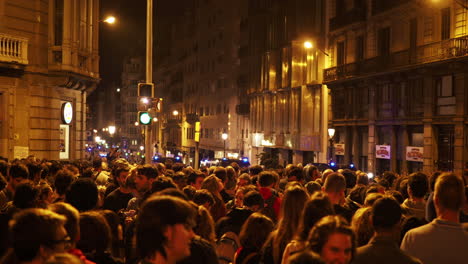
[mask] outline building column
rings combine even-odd
[[[74,1],[64,1],[63,27],[63,31],[62,52],[62,68],[65,69],[71,70],[72,59],[71,55],[72,45],[72,5]]]
[[[465,166],[465,159],[466,155],[465,144],[464,145],[465,139],[465,130],[464,119],[463,117],[466,113],[465,109],[466,109],[465,99],[466,95],[465,88],[467,84],[468,74],[463,72],[464,73],[454,74],[454,83],[456,102],[456,113],[458,117],[454,118],[455,125],[454,130],[455,137],[454,142],[454,173],[462,176]]]
[[[348,165],[350,164],[352,159],[353,143],[352,138],[353,140],[353,132],[352,127],[347,126],[343,129],[345,130],[344,140],[345,146],[344,165]]]
[[[433,171],[437,169],[434,162],[438,157],[434,156],[438,154],[435,150],[437,146],[435,137],[434,128],[432,125],[432,118],[434,106],[433,89],[434,91],[433,76],[428,74],[423,77],[423,87],[425,92],[424,95],[424,116],[423,120],[424,128],[424,133],[423,135],[424,139],[423,168],[423,172],[430,174]]]
[[[398,148],[397,139],[397,135],[396,137],[397,131],[396,132],[397,127],[395,126],[391,126],[391,139],[390,146],[391,146],[390,169],[391,171],[396,172],[397,170],[397,152]]]
[[[357,126],[353,126],[352,129],[352,147],[351,149],[353,157],[354,157],[352,161],[356,168],[362,168],[361,163],[360,165],[361,149],[359,142],[359,130]]]
[[[402,147],[403,145],[402,152],[402,159],[403,159],[400,173],[403,174],[407,174],[408,172],[408,163],[406,160],[406,146],[410,145],[409,144],[409,136],[408,131],[406,126],[402,126],[401,132],[402,142]]]
[[[372,82],[368,82],[369,92],[369,99],[368,122],[368,171],[376,174],[376,164],[375,166],[376,160],[375,154],[376,134],[376,127],[375,123],[376,111],[376,100],[375,96],[376,92],[376,84]]]

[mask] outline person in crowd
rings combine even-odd
[[[302,187],[294,186],[286,189],[281,206],[281,211],[280,213],[281,217],[278,223],[277,228],[274,232],[272,232],[268,240],[265,244],[262,254],[262,260],[266,263],[281,263],[282,257],[287,244],[291,241],[297,232],[303,209],[309,197],[306,191]]]
[[[54,183],[56,195],[55,194],[56,198],[53,202],[61,202],[65,201],[65,197],[66,193],[75,179],[71,172],[65,170],[61,170],[56,173],[56,174]]]
[[[211,210],[211,209],[215,202],[215,200],[213,196],[209,191],[205,189],[200,189],[202,190],[197,190],[193,198],[193,202],[197,204],[197,205],[201,205],[205,207],[206,209]]]
[[[269,218],[262,214],[258,213],[252,213],[247,219],[242,228],[240,232],[239,238],[240,246],[235,255],[233,263],[236,264],[254,264],[259,263],[261,257],[259,253],[263,245],[267,239],[269,235],[273,230],[274,224]]]
[[[127,207],[129,201],[133,196],[131,189],[126,186],[126,179],[129,175],[130,167],[128,164],[124,163],[119,165],[116,165],[112,172],[115,178],[114,179],[118,187],[110,193],[105,197],[104,202],[103,208],[111,210],[116,212]]]
[[[16,164],[11,165],[8,171],[8,175],[9,179],[7,186],[2,190],[0,192],[0,210],[3,210],[6,205],[8,202],[13,200],[14,195],[16,187],[23,181],[28,179],[29,177],[29,172],[27,167],[23,164],[19,163],[14,163]]]
[[[205,189],[209,191],[212,195],[214,200],[214,204],[210,207],[210,212],[215,222],[219,220],[222,217],[226,215],[226,207],[220,192],[224,189],[223,185],[222,180],[214,175],[210,175],[203,180],[202,185],[202,189]]]
[[[297,166],[292,166],[288,168],[287,173],[287,178],[288,182],[292,182],[294,181],[298,182],[302,184],[304,183],[304,177],[302,168],[301,168]]]
[[[236,188],[238,188],[249,185],[251,184],[251,180],[250,177],[248,173],[243,173],[238,177],[237,182]]]
[[[322,187],[318,182],[314,181],[309,181],[306,185],[305,183],[305,187],[309,195],[311,196],[316,192],[320,192]]]
[[[262,211],[265,215],[269,217],[272,221],[276,223],[279,217],[281,205],[281,199],[278,194],[274,187],[276,184],[277,180],[273,172],[269,171],[260,172],[258,176],[258,183],[259,191],[265,201],[265,206]]]
[[[135,182],[136,188],[140,194],[142,200],[145,200],[151,193],[152,184],[154,180],[158,177],[158,172],[157,168],[151,165],[147,164],[145,165],[141,165],[137,166],[137,175],[135,179]]]
[[[66,219],[62,216],[45,209],[34,208],[30,209],[26,209],[16,214],[10,222],[10,232],[12,240],[11,243],[12,251],[7,252],[2,259],[0,263],[10,264],[17,263],[35,263],[39,264],[46,263],[46,260],[55,253],[62,253],[66,251],[69,245],[69,238],[64,226]]]
[[[14,196],[12,201],[8,202],[4,208],[4,212],[11,217],[20,210],[28,208],[33,208],[38,207],[39,194],[39,190],[37,186],[30,180],[24,180],[15,187],[15,191]]]
[[[309,182],[314,181],[319,178],[321,178],[321,176],[320,172],[316,166],[311,164],[309,164],[304,167],[303,172],[305,182]]]
[[[38,186],[38,207],[41,208],[46,208],[51,204],[54,202],[55,198],[54,192],[52,188],[47,182],[43,181],[41,181]]]
[[[201,171],[195,170],[194,172],[190,173],[187,179],[187,184],[194,187],[196,190],[200,190],[201,188],[202,183],[205,177],[205,173],[204,175]]]
[[[437,179],[441,174],[443,172],[437,171],[431,175],[429,179],[430,195],[429,195],[426,203],[425,214],[425,221],[430,222],[437,217],[436,213],[433,199],[434,193],[435,183]]]
[[[422,263],[419,260],[410,256],[401,250],[398,245],[399,240],[400,222],[402,214],[402,210],[398,202],[393,197],[385,196],[385,197],[378,199],[373,205],[371,209],[371,221],[374,232],[373,236],[367,245],[364,245],[358,248],[353,263],[358,264],[376,263],[387,264],[393,263],[412,264]]]
[[[374,230],[371,224],[371,207],[364,207],[357,210],[352,219],[351,226],[356,236],[357,240],[357,247],[362,246],[367,244],[374,234]]]
[[[257,184],[258,176],[262,171],[263,173],[263,168],[259,165],[253,165],[249,167],[249,173],[251,180],[252,184]]]
[[[342,216],[349,222],[351,221],[353,212],[348,208],[343,206],[345,199],[346,181],[344,176],[338,173],[330,173],[326,178],[324,185],[322,189],[329,197],[334,207],[335,213]]]
[[[385,195],[379,192],[375,192],[373,193],[367,193],[367,194],[364,201],[363,207],[371,207],[375,201],[383,197]]]
[[[302,251],[306,246],[309,233],[313,226],[322,218],[328,215],[334,215],[334,211],[333,206],[327,194],[320,192],[315,192],[311,197],[306,203],[303,211],[302,216],[297,233],[294,238],[286,247],[283,254],[282,264],[288,264],[290,256],[297,252]]]
[[[156,179],[152,182],[151,189],[151,193],[155,193],[158,192],[171,188],[178,189],[178,187],[171,177],[163,176],[159,176],[155,178]]]
[[[436,180],[434,195],[434,203],[438,217],[428,224],[408,231],[404,237],[400,248],[410,255],[420,259],[424,264],[441,263],[465,263],[468,258],[468,252],[467,248],[468,242],[468,233],[462,227],[459,221],[459,215],[465,199],[464,192],[465,191],[462,178],[452,173],[444,173]]]
[[[351,263],[355,254],[356,247],[355,240],[355,236],[347,221],[342,217],[338,215],[333,216],[326,216],[319,220],[310,232],[308,239],[308,248],[321,256],[325,263],[330,264],[344,264]]]
[[[426,203],[424,199],[428,191],[428,181],[427,177],[424,173],[420,172],[415,172],[410,175],[408,179],[408,194],[409,198],[408,198],[403,202],[402,207],[404,210],[404,215],[407,217],[413,216],[417,217],[421,219],[425,219]]]
[[[96,208],[98,201],[98,189],[96,184],[92,180],[84,178],[80,178],[73,182],[70,187],[66,194],[65,201],[73,206],[81,212],[92,210]]]
[[[352,189],[353,189],[356,184],[357,178],[355,172],[349,169],[344,169],[341,174],[345,177],[346,183],[346,194],[347,196]]]
[[[124,259],[123,242],[123,232],[122,219],[120,219],[118,214],[110,210],[99,210],[98,212],[104,217],[109,225],[111,232],[111,239],[112,239],[110,248],[110,252],[112,256],[117,258]]]
[[[174,263],[187,257],[190,255],[190,243],[194,235],[192,228],[196,222],[196,212],[192,206],[187,202],[179,198],[167,196],[152,196],[143,203],[136,223],[136,245],[138,254],[143,263]]]
[[[234,196],[236,189],[237,180],[238,176],[237,170],[235,169],[231,166],[227,166],[226,168],[227,176],[227,180],[225,185],[225,189],[228,194],[232,197]]]
[[[97,211],[82,212],[79,217],[80,233],[80,238],[77,242],[77,248],[81,250],[86,255],[89,260],[99,264],[115,264],[124,263],[120,260],[113,257],[110,253],[110,249],[112,238],[111,230],[105,218]]]
[[[80,240],[80,216],[78,210],[71,205],[67,203],[61,202],[57,202],[59,203],[54,203],[50,205],[48,209],[56,213],[65,217],[66,219],[64,226],[70,239],[68,248],[67,252],[79,258],[83,263],[87,264],[91,264],[95,263],[89,260],[88,260],[81,250],[76,247],[77,242]]]
[[[228,181],[228,177],[226,168],[220,167],[216,167],[214,170],[213,174],[219,179],[221,180],[223,188],[220,191],[220,193],[224,203],[226,203],[232,199],[232,196],[226,192],[225,185],[226,185]]]

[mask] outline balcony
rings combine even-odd
[[[329,25],[330,29],[330,31],[333,31],[353,23],[364,21],[366,18],[366,9],[362,7],[358,8],[355,8],[349,11],[348,11],[341,15],[337,15],[336,17],[330,19]]]
[[[28,64],[28,40],[25,38],[10,35],[2,33],[0,33],[0,62],[10,63],[14,63],[26,65]]]
[[[468,56],[468,36],[450,39],[420,46],[413,50],[405,50],[396,52],[383,56],[374,57],[363,61],[346,64],[330,68],[324,70],[324,82],[329,82],[366,75],[391,70],[396,70],[400,68],[441,61]]]
[[[190,124],[194,124],[195,122],[199,121],[199,116],[195,113],[187,113],[186,116],[186,122]]]

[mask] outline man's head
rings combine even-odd
[[[71,184],[70,188],[66,194],[66,202],[70,203],[73,206],[81,212],[92,210],[96,207],[98,200],[98,189],[96,183],[90,179],[86,178],[80,178]]]
[[[276,178],[272,171],[262,171],[258,176],[258,185],[261,187],[272,187],[274,186],[276,182]]]
[[[223,183],[224,184],[226,183],[228,178],[227,177],[227,170],[225,168],[221,167],[217,167],[214,171],[215,176],[220,179]]]
[[[324,192],[326,192],[329,196],[333,204],[338,204],[344,197],[344,195],[346,187],[346,181],[343,175],[342,175],[338,173],[332,173],[328,175],[322,188]]]
[[[408,179],[408,193],[411,198],[423,198],[426,194],[428,191],[428,178],[424,173],[420,172],[416,172],[411,174]]]
[[[250,167],[249,168],[249,172],[251,176],[257,175],[264,170],[263,169],[260,165],[254,165]]]
[[[61,170],[57,172],[56,178],[54,183],[56,191],[59,196],[65,195],[65,194],[74,180],[74,176],[69,171],[65,170]]]
[[[12,246],[19,262],[29,262],[35,260],[41,261],[42,262],[54,253],[63,252],[66,250],[69,242],[69,238],[65,229],[64,226],[66,219],[62,216],[50,211],[42,209],[26,209],[16,214],[10,222],[9,224],[10,232],[12,236]]]
[[[293,166],[288,169],[287,174],[288,181],[294,181],[303,182],[303,171],[301,167],[295,166]]]
[[[115,164],[112,170],[112,174],[117,183],[120,187],[126,187],[125,182],[125,181],[129,174],[130,168],[130,166],[126,163],[117,163],[119,164]]]
[[[27,180],[29,178],[29,174],[28,167],[23,164],[17,163],[10,166],[9,171],[9,184],[13,190],[15,190],[17,185],[23,181],[23,180]]]
[[[356,246],[355,236],[345,219],[339,216],[327,216],[320,219],[310,232],[308,240],[310,249],[319,254],[326,263],[350,263],[354,255]]]
[[[459,212],[463,205],[465,200],[465,191],[462,179],[456,175],[452,173],[444,173],[438,177],[435,185],[434,198],[436,210],[438,215],[443,211],[446,210],[455,212]]]
[[[139,192],[146,192],[150,190],[151,189],[152,183],[158,175],[158,170],[154,166],[147,164],[145,165],[141,165],[137,167],[137,176],[135,180],[136,187]]]
[[[196,190],[200,190],[201,189],[201,185],[205,176],[205,174],[200,171],[195,171],[191,173],[190,173],[187,180],[187,184],[193,186]]]
[[[56,203],[50,204],[48,208],[52,211],[56,213],[65,217],[66,221],[64,226],[67,232],[71,239],[71,242],[76,243],[78,240],[80,236],[79,224],[80,214],[79,216],[79,211],[71,205],[67,203],[61,202]]]
[[[374,202],[372,206],[372,223],[374,228],[377,232],[382,231],[391,231],[394,227],[400,223],[402,212],[400,205],[393,197],[389,196],[384,196],[386,197],[381,198]]]
[[[192,229],[195,224],[196,212],[194,208],[187,202],[179,198],[167,196],[153,196],[146,200],[143,204],[136,223],[136,238],[137,250],[140,257],[147,260],[153,259],[157,254],[163,257],[167,260],[170,259],[175,262],[184,258],[190,255],[190,242],[194,235]]]
[[[249,191],[249,192],[245,194],[243,201],[243,205],[247,208],[255,212],[259,211],[259,210],[263,209],[265,201],[261,194],[257,191]]]

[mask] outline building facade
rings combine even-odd
[[[249,114],[249,151],[251,157],[256,157],[263,152],[279,152],[279,163],[283,165],[289,163],[309,163],[314,162],[327,163],[327,155],[328,90],[322,83],[322,71],[327,54],[324,50],[326,26],[325,21],[325,1],[320,0],[308,1],[304,0],[286,1],[271,0],[267,1],[247,1],[247,12],[241,24],[242,35],[246,40],[241,48],[241,65],[242,73],[239,79],[248,96]]]
[[[158,114],[159,119],[158,123],[153,124],[153,133],[153,141],[159,144],[159,152],[163,155],[180,155],[184,157],[186,163],[192,163],[195,151],[195,124],[198,120],[201,125],[201,137],[199,145],[200,158],[209,159],[225,157],[238,158],[244,155],[241,128],[238,120],[243,118],[236,111],[240,96],[237,83],[238,73],[240,65],[238,53],[239,45],[240,1],[192,1],[191,6],[181,11],[175,16],[167,17],[168,21],[159,21],[159,34],[156,38],[165,38],[171,46],[159,47],[159,55],[155,61],[156,69],[155,74],[156,96],[163,98],[163,112]],[[169,20],[169,31],[163,32],[162,28]],[[226,140],[221,139],[224,132],[228,135]]]
[[[55,159],[75,159],[84,157],[86,121],[87,116],[86,95],[94,89],[99,79],[98,31],[99,15],[99,0],[69,0],[33,1],[3,0],[0,3],[0,155],[9,159],[25,157],[32,154],[40,158]]]
[[[466,66],[468,51],[467,24],[467,1],[432,1],[402,0],[396,1],[356,0],[352,1],[334,0],[326,2],[329,20],[328,51],[330,55],[323,78],[331,92],[332,100],[332,115],[330,126],[336,128],[335,142],[344,144],[344,151],[334,157],[340,165],[353,163],[359,168],[376,173],[388,170],[405,173],[423,170],[429,173],[436,170],[446,170],[460,173],[465,169],[468,158],[465,146],[468,139],[467,120],[467,92],[468,70]]]

